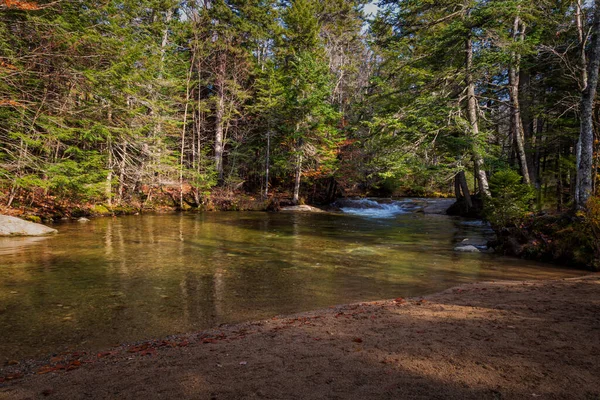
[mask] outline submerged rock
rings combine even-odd
[[[469,207],[465,198],[461,198],[455,201],[447,210],[447,215],[464,217],[467,218],[483,219],[483,202],[479,193],[471,196],[472,203],[472,207]]]
[[[458,246],[454,248],[454,251],[461,252],[479,253],[480,251],[478,248],[472,245],[464,245],[462,246]]]
[[[466,238],[464,239],[463,239],[459,246],[474,246],[478,248],[487,248],[488,242],[488,240],[484,238]]]
[[[76,221],[81,222],[87,222],[91,221],[87,218],[83,217],[80,218]]]
[[[455,203],[455,199],[426,199],[427,203],[420,211],[426,214],[434,214],[445,215],[450,207]]]
[[[57,233],[57,230],[38,223],[31,222],[15,217],[0,215],[0,236],[39,236]]]
[[[315,207],[307,205],[299,205],[295,206],[282,207],[279,211],[285,211],[304,212],[314,212],[318,213],[325,212],[325,211]]]

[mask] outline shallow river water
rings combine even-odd
[[[442,216],[400,212],[388,215],[361,215],[360,210],[349,210],[353,214],[296,214],[292,213],[230,212],[133,216],[95,219],[87,223],[70,222],[56,225],[59,234],[46,238],[0,238],[0,362],[76,350],[97,349],[121,343],[199,330],[227,323],[266,318],[279,314],[311,310],[344,303],[429,294],[463,283],[482,280],[523,279],[575,276],[582,273],[537,263],[485,254],[466,254],[453,251],[455,244],[466,238],[481,239],[490,233],[480,223]]]

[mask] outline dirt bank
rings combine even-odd
[[[225,327],[221,329],[121,347],[96,354],[74,354],[58,356],[53,359],[4,367],[0,374],[0,399],[22,399],[41,398],[74,399],[85,398],[206,399],[257,398],[286,399],[298,398],[371,399],[454,398],[458,399],[539,398],[599,399],[600,392],[600,274],[585,277],[551,281],[505,282],[466,285],[421,299],[403,299],[342,306],[294,316]]]

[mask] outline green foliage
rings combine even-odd
[[[532,209],[532,202],[534,198],[534,192],[531,187],[522,183],[522,177],[516,172],[512,170],[504,170],[495,173],[490,179],[490,190],[492,195],[491,199],[486,200],[484,213],[487,219],[492,225],[499,228],[512,226],[516,226]]]
[[[579,128],[577,105],[581,89],[579,40],[573,3],[554,0],[434,1],[415,0],[378,2],[381,10],[366,26],[361,10],[366,0],[221,0],[198,2],[108,0],[102,3],[85,0],[77,2],[53,2],[36,11],[16,10],[0,13],[0,187],[7,199],[20,190],[19,198],[41,199],[40,193],[76,200],[124,202],[147,198],[149,192],[166,186],[175,199],[179,195],[207,198],[217,184],[256,192],[265,187],[267,153],[270,184],[285,192],[292,187],[295,169],[300,169],[304,187],[324,187],[333,182],[350,191],[423,194],[452,191],[452,179],[457,170],[473,171],[475,158],[482,158],[486,172],[517,167],[510,125],[512,110],[507,104],[507,68],[520,61],[521,110],[532,171],[539,171],[538,184],[540,198],[554,200],[562,208],[570,203],[570,181],[576,164],[573,151]],[[500,201],[490,215],[501,223],[514,223],[528,208],[528,199],[504,204],[505,196],[530,196],[513,183],[501,182]],[[479,119],[479,135],[475,135],[466,111],[465,84],[472,74]],[[224,137],[223,161],[225,176],[217,183],[214,160],[217,108]],[[465,66],[465,45],[468,38],[473,45],[473,63],[468,75]],[[583,2],[583,32],[589,31],[592,2]],[[523,40],[515,40],[514,23],[516,16],[527,26]]]
[[[89,201],[99,198],[103,193],[106,175],[106,171],[102,169],[102,157],[93,153],[87,153],[82,160],[77,161],[68,159],[51,165],[47,168],[46,172],[48,180],[48,188],[56,195],[74,200],[82,200]]]

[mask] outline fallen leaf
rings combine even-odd
[[[144,350],[140,352],[141,357],[142,356],[151,355],[151,356],[156,354],[156,350],[152,348],[151,348]]]
[[[97,356],[99,358],[103,358],[109,356],[114,356],[118,353],[115,351],[111,351],[113,352],[108,352],[98,353]]]
[[[363,342],[362,338],[355,338],[351,341],[358,343],[362,343]]]
[[[37,374],[44,374],[57,371],[60,370],[64,370],[69,368],[61,364],[59,364],[55,366],[51,366],[49,365],[41,367],[37,372]]]

